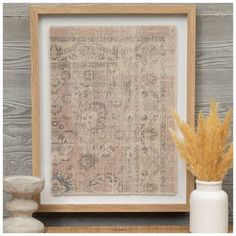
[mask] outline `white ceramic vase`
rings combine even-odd
[[[196,180],[196,189],[191,193],[190,200],[190,232],[195,233],[228,233],[228,197],[225,191],[222,190],[222,181],[209,182]]]

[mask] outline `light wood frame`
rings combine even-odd
[[[39,23],[39,17],[42,15],[66,15],[85,14],[89,15],[96,14],[102,15],[109,14],[123,15],[127,14],[132,15],[138,14],[165,15],[178,15],[178,14],[187,16],[187,120],[189,124],[194,125],[195,107],[195,40],[196,18],[196,8],[192,5],[169,5],[147,4],[95,4],[73,5],[66,5],[62,4],[54,5],[39,5],[30,7],[30,26],[31,48],[31,85],[32,107],[32,172],[34,176],[41,176],[40,167],[40,105],[39,98],[40,94],[39,87],[39,35],[38,31]],[[40,195],[35,197],[39,205],[38,212],[185,212],[189,211],[189,200],[190,194],[194,187],[194,178],[188,171],[187,174],[186,195],[187,199],[186,204],[97,204],[75,205],[40,205]]]

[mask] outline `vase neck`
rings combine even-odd
[[[222,181],[202,181],[196,180],[196,189],[202,191],[209,191],[207,192],[214,191],[218,191],[222,190]]]

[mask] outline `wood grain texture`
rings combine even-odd
[[[4,175],[25,174],[32,174],[31,157],[31,117],[30,78],[29,17],[29,4],[4,4],[4,51],[4,95]],[[209,107],[209,101],[213,96],[220,104],[220,116],[223,117],[227,108],[231,107],[233,99],[232,92],[233,77],[232,64],[232,47],[233,43],[232,34],[232,4],[196,4],[197,6],[196,69],[196,116],[201,109],[207,115]],[[84,215],[79,218],[66,216],[62,221],[54,222],[60,224],[64,222],[67,225],[72,222],[75,226],[77,221],[82,218],[82,225],[91,218],[90,224],[94,224],[101,219],[108,224],[111,220],[110,216],[94,218],[90,215],[88,216]],[[224,181],[223,187],[229,195],[230,216],[228,217],[232,223],[233,191],[233,182],[232,171],[230,171]],[[126,218],[126,214],[119,214],[112,217],[113,221],[119,224],[125,219],[124,224],[129,224],[130,217]],[[153,224],[156,224],[145,214],[137,216],[140,225],[146,219]],[[181,214],[176,219],[184,224],[188,224],[186,220]],[[165,216],[162,221],[169,222],[177,222],[169,216]],[[50,216],[44,215],[41,217],[47,222]],[[9,197],[4,194],[5,203]],[[4,215],[8,215],[5,210]]]
[[[39,206],[38,212],[49,212],[47,213],[54,212],[85,212],[83,213],[90,212],[95,212],[99,213],[114,212],[118,213],[131,212],[147,212],[185,212],[189,211],[189,205],[187,204],[174,204],[170,205],[166,204],[167,205],[155,204],[95,204],[67,205],[56,205],[44,204]],[[188,187],[191,188],[191,186]]]
[[[216,70],[209,69],[211,70],[204,70],[198,69],[196,72],[196,102],[198,106],[198,104],[209,103],[210,100],[214,98],[217,102],[228,103],[232,103],[233,93],[233,79],[232,81],[233,75],[233,70],[226,70],[222,69]],[[220,109],[222,109],[221,107],[220,105]],[[224,89],[221,88],[223,87]]]
[[[3,53],[4,63],[4,68],[7,69],[18,69],[16,70],[30,69],[30,43],[28,42],[16,42],[12,41],[14,42],[5,42],[4,45]]]
[[[232,9],[233,5],[231,4],[206,4],[202,3],[204,4],[198,4],[197,11],[197,15],[232,15]],[[13,3],[11,4],[3,4],[3,16],[9,16],[7,17],[18,16],[28,16],[28,12],[29,6],[33,5],[37,5],[38,4],[17,3]],[[49,5],[53,5],[55,4],[51,4]]]
[[[46,229],[46,233],[189,233],[189,230],[187,226],[177,226],[168,225],[164,226],[102,226],[96,227],[98,226],[84,227],[47,227]]]
[[[189,228],[188,226],[170,225],[161,225],[157,226],[102,226],[96,227],[98,226],[82,227],[47,227],[46,229],[46,233],[189,233]],[[233,233],[233,228],[230,224],[229,229],[229,233]]]
[[[232,24],[233,16],[231,15],[197,15],[196,32],[196,42],[206,42],[204,43],[211,42],[228,42],[228,41],[232,42],[233,36],[231,26],[232,28]],[[10,41],[14,41],[21,42],[29,41],[29,17],[23,16],[25,17],[17,17],[3,17],[3,25],[4,33],[3,38],[4,42]]]
[[[196,76],[195,72],[196,70],[195,66],[196,62],[196,8],[194,5],[187,14],[187,121],[190,125],[194,127],[195,123],[195,80]],[[193,190],[194,190],[194,181],[195,179],[193,175],[188,170],[187,173],[187,190],[186,188],[187,194],[186,192],[187,211],[189,211],[190,207],[190,195]]]
[[[195,5],[190,5],[176,4],[172,5],[164,4],[149,4],[145,3],[141,4],[132,3],[134,4],[126,3],[128,4],[117,3],[109,4],[105,3],[101,4],[92,3],[90,4],[56,4],[52,5],[48,4],[42,4],[34,5],[30,8],[36,13],[40,15],[44,14],[51,15],[59,14],[57,15],[72,14],[90,15],[99,14],[103,15],[108,14],[128,14],[132,15],[143,14],[170,14],[168,15],[175,14],[195,14]]]

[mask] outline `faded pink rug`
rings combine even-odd
[[[175,26],[90,26],[88,27],[54,27],[50,28],[51,92],[51,118],[52,140],[52,194],[56,196],[65,195],[161,195],[174,195],[177,191],[177,155],[167,128],[174,127],[170,112],[176,107],[176,94],[175,90],[177,54],[176,50],[177,34]]]

